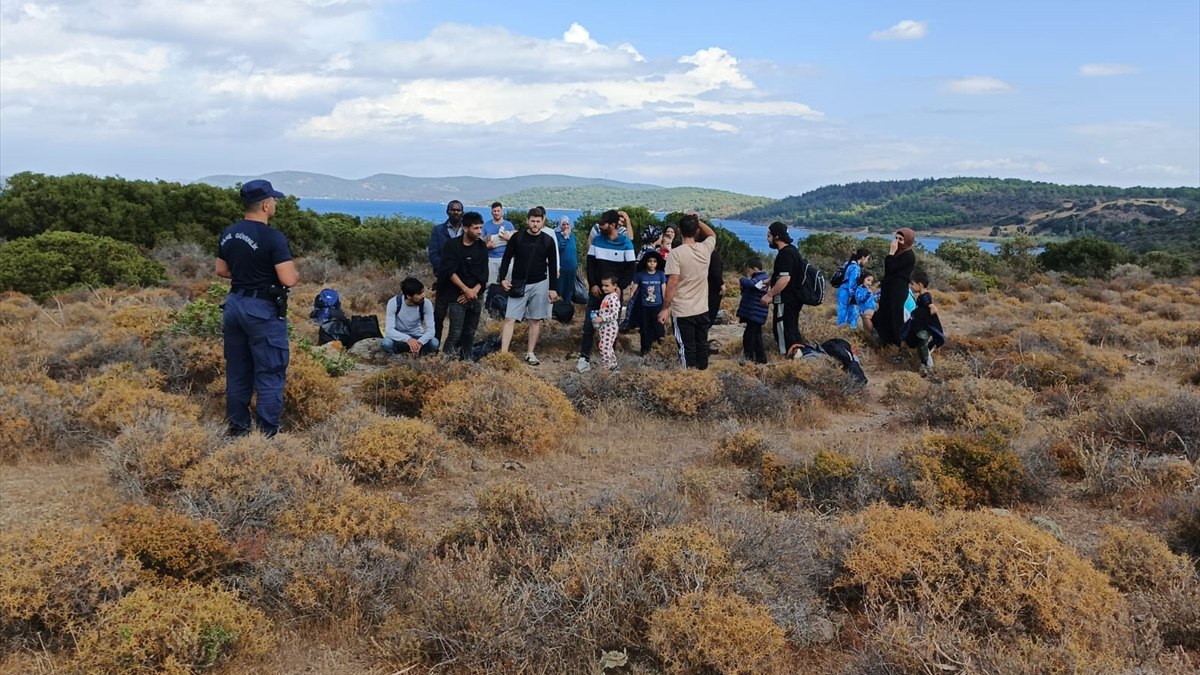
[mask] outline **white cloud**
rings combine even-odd
[[[1001,80],[991,77],[974,76],[961,78],[949,82],[943,87],[947,92],[970,95],[1003,93],[1011,91],[1013,87],[1009,84]]]
[[[1121,75],[1134,74],[1140,71],[1137,66],[1122,64],[1085,64],[1080,66],[1079,70],[1079,74],[1083,76],[1096,77],[1117,76]]]
[[[910,40],[921,39],[925,37],[927,33],[927,22],[905,19],[892,26],[885,30],[876,31],[871,33],[870,40]]]
[[[736,133],[739,127],[723,122],[712,121],[704,122],[690,122],[676,118],[666,117],[660,117],[651,121],[635,125],[636,128],[644,130],[675,129],[705,128],[720,132]]]
[[[1104,157],[1099,157],[1097,162],[1101,165],[1107,165],[1111,162]]]
[[[445,125],[497,125],[502,124],[543,125],[549,130],[560,130],[582,119],[635,111],[646,111],[700,117],[785,116],[817,121],[822,115],[807,105],[789,101],[728,98],[734,94],[741,96],[756,94],[754,84],[739,71],[737,59],[723,49],[713,47],[680,57],[677,63],[688,68],[674,67],[635,77],[589,77],[586,69],[569,81],[520,83],[508,78],[417,79],[401,83],[392,93],[355,97],[336,103],[328,114],[317,115],[297,125],[292,132],[298,137],[344,138],[411,129],[426,123]],[[726,131],[737,128],[728,120],[687,120],[682,128],[695,127]],[[582,27],[573,39],[584,40]]]

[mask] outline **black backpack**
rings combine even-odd
[[[801,258],[800,273],[793,276],[800,280],[797,297],[803,305],[816,306],[822,304],[826,289],[826,282],[820,269]]]
[[[487,287],[485,295],[484,307],[490,317],[494,320],[502,320],[505,318],[508,299],[508,294],[500,284],[492,284]]]
[[[829,283],[836,288],[840,288],[846,281],[848,266],[851,262],[847,261],[833,274],[829,280]]]

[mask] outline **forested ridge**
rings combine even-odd
[[[1011,179],[955,178],[860,182],[828,186],[738,213],[735,217],[758,222],[780,220],[813,229],[890,231],[905,226],[918,231],[966,227],[989,228],[995,237],[1018,232],[1034,235],[1055,236],[1089,235],[1129,245],[1136,250],[1143,251],[1181,243],[1177,237],[1183,236],[1185,246],[1200,247],[1197,213],[1200,208],[1200,188],[1126,188],[1092,185],[1067,185]]]
[[[507,205],[527,207],[538,205],[555,208],[601,211],[621,204],[637,204],[656,212],[686,211],[694,210],[707,217],[726,218],[738,212],[751,208],[768,205],[773,201],[769,198],[748,195],[721,190],[687,187],[631,190],[613,187],[589,185],[585,186],[563,186],[531,188],[500,196],[496,199]]]

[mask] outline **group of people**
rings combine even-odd
[[[455,199],[446,206],[447,220],[431,228],[427,253],[436,278],[431,302],[422,281],[412,276],[400,281],[400,293],[387,301],[382,349],[391,353],[421,355],[441,352],[460,358],[470,358],[487,287],[498,287],[507,296],[500,350],[509,350],[516,320],[529,321],[525,363],[539,365],[536,349],[542,322],[550,318],[554,303],[577,301],[575,232],[566,216],[553,228],[546,228],[546,209],[536,206],[527,212],[527,228],[518,230],[505,218],[502,203],[492,203],[490,223]],[[598,346],[602,368],[618,370],[614,343],[623,324],[640,332],[640,354],[644,356],[671,331],[684,368],[707,369],[710,355],[708,334],[724,294],[723,269],[714,229],[692,213],[636,248],[631,238],[633,225],[624,211],[603,211],[588,237],[585,270],[586,314],[575,368],[582,373],[591,369],[593,348]],[[241,187],[244,217],[221,233],[215,273],[233,282],[223,310],[224,349],[227,371],[227,420],[233,436],[251,431],[250,400],[257,393],[254,425],[267,436],[278,432],[289,353],[286,318],[287,291],[300,280],[285,236],[268,224],[282,195],[265,180],[251,180]],[[915,269],[914,232],[902,228],[892,242],[878,296],[872,289],[873,275],[865,270],[871,253],[861,248],[848,259],[838,294],[838,323],[856,326],[860,315],[869,331],[873,328],[884,345],[907,343],[920,349],[923,368],[933,368],[930,352],[943,338],[936,308],[927,290],[929,278]],[[767,242],[777,255],[770,275],[759,258],[752,259],[740,283],[742,295],[736,315],[744,323],[743,354],[748,361],[767,362],[762,331],[774,307],[773,331],[781,354],[805,342],[799,328],[806,265],[782,221],[768,227]],[[629,306],[621,313],[628,288]]]

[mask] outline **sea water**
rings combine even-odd
[[[311,209],[318,213],[341,213],[361,217],[382,216],[386,217],[403,216],[420,218],[436,223],[446,220],[445,203],[375,200],[305,199],[298,200],[299,207]],[[768,252],[766,225],[741,220],[713,219],[713,223],[728,229],[758,252]],[[547,224],[555,224],[564,215],[574,221],[584,213],[580,210],[562,209],[547,209]],[[933,252],[947,238],[929,237],[918,233],[918,244]],[[487,223],[490,219],[490,207],[486,205],[466,205],[465,210],[479,212]],[[797,228],[790,228],[789,232],[795,240],[802,239],[815,232]],[[993,242],[979,241],[980,249],[995,254],[999,245]],[[850,235],[859,238],[887,235],[862,233]]]

